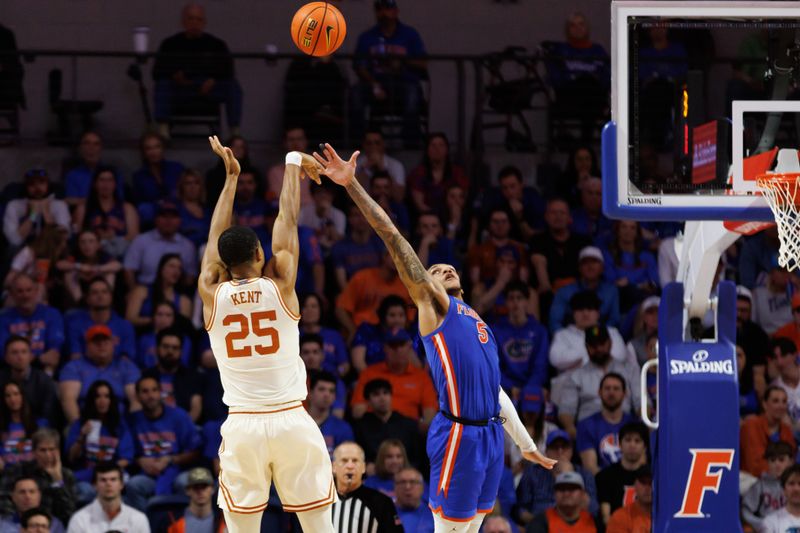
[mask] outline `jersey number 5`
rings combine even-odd
[[[481,321],[476,322],[476,326],[478,333],[479,341],[484,344],[488,343],[489,338],[487,329],[487,325]]]
[[[241,314],[227,315],[222,322],[223,326],[229,326],[238,323],[240,327],[238,331],[230,331],[225,337],[228,357],[233,358],[253,356],[253,349],[259,355],[269,355],[275,353],[281,347],[277,328],[265,326],[264,321],[274,321],[276,317],[276,310],[253,312],[248,316]],[[262,338],[268,338],[268,344],[261,344],[245,345],[238,348],[234,348],[234,341],[245,340],[252,333],[256,336]]]

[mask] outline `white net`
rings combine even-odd
[[[795,202],[800,202],[800,197],[796,196],[800,190],[800,174],[791,173],[789,174],[771,174],[760,176],[757,180],[757,184],[774,214],[779,236],[780,246],[778,259],[779,265],[790,271],[800,267],[800,206]]]

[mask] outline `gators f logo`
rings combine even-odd
[[[723,468],[730,470],[732,466],[734,454],[734,449],[690,449],[692,460],[681,508],[673,517],[680,518],[703,518],[702,507],[706,491],[718,493],[721,482]],[[711,468],[716,468],[712,473]]]

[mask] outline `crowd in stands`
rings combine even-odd
[[[83,133],[74,159],[58,177],[34,167],[9,186],[17,197],[1,207],[7,267],[3,275],[0,343],[5,358],[0,373],[0,531],[98,532],[126,528],[130,531],[220,531],[221,521],[214,497],[221,423],[226,416],[218,370],[204,327],[195,283],[212,212],[226,175],[220,165],[202,172],[169,159],[166,127],[141,137],[141,169],[107,166],[99,132]],[[526,462],[509,441],[499,497],[482,530],[489,533],[572,531],[622,533],[649,531],[652,488],[650,433],[639,419],[640,408],[655,410],[655,374],[647,375],[647,397],[640,396],[640,366],[657,355],[659,289],[675,278],[674,224],[610,221],[601,212],[601,176],[592,144],[575,146],[562,172],[538,189],[526,185],[521,169],[505,165],[492,182],[472,179],[451,153],[446,134],[430,133],[421,145],[418,165],[408,169],[388,151],[382,132],[354,119],[363,143],[356,176],[411,242],[425,266],[445,262],[459,269],[467,302],[478,311],[496,336],[503,384],[539,448],[558,462],[552,472]],[[341,487],[334,520],[345,520],[348,492],[375,504],[390,521],[398,517],[406,531],[434,531],[426,500],[429,487],[425,434],[439,406],[415,323],[415,309],[388,253],[358,209],[330,182],[317,187],[304,180],[299,221],[301,250],[296,290],[301,300],[300,353],[310,376],[306,407],[323,432],[336,470],[363,472],[363,485]],[[774,228],[740,241],[723,255],[717,278],[737,281],[737,352],[740,392],[743,523],[753,531],[774,531],[769,524],[800,524],[800,466],[795,464],[800,427],[800,280],[777,265],[778,238]],[[225,102],[233,135],[227,142],[242,165],[234,207],[234,222],[255,229],[268,256],[284,167],[280,162],[263,171],[251,163],[246,139],[238,131],[243,99],[230,62],[179,61],[186,53],[227,52],[225,42],[204,32],[205,13],[193,4],[183,10],[184,32],[164,40],[156,69],[156,117],[163,125],[175,101],[197,93]],[[418,140],[419,80],[425,75],[424,44],[415,29],[400,22],[395,0],[375,2],[377,25],[358,37],[356,110],[385,101],[402,104],[406,137]],[[608,66],[603,48],[590,40],[586,16],[571,15],[557,53],[573,58],[552,81],[562,108],[589,97],[586,124],[607,110]],[[320,122],[288,123],[284,139],[286,150],[309,151],[309,137],[319,135]],[[273,491],[263,531],[285,531],[292,526]],[[650,55],[686,56],[685,49],[654,28]],[[661,82],[683,75],[676,71],[650,73]],[[381,54],[407,55],[409,62],[386,62]],[[652,143],[663,143],[664,129],[653,128]],[[664,120],[655,104],[653,125]],[[163,512],[180,503],[180,512]]]

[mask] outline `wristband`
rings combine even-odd
[[[285,160],[285,164],[288,165],[292,164],[297,166],[301,166],[302,161],[302,157],[301,152],[293,151],[286,154]]]

